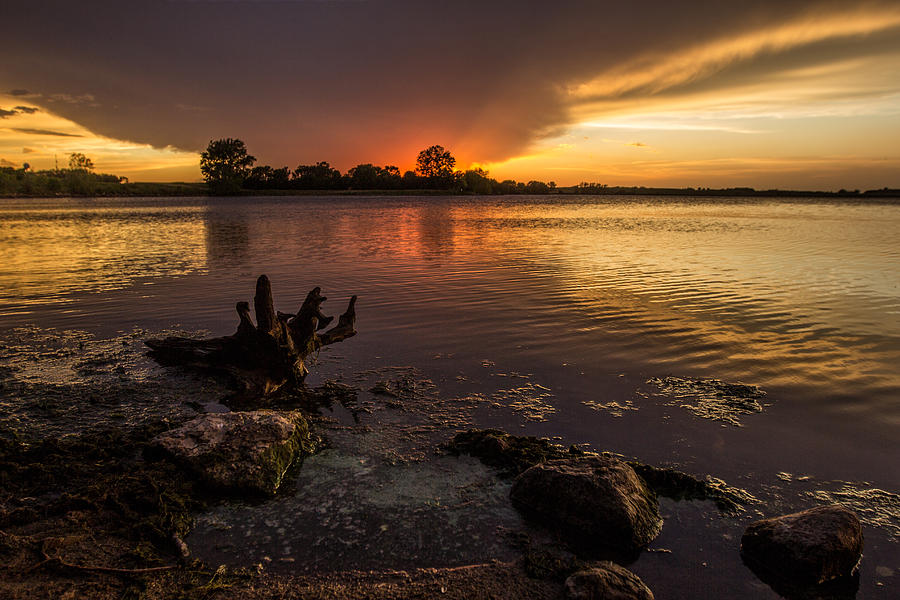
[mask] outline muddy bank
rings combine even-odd
[[[604,453],[602,448],[566,445],[547,438],[511,435],[499,430],[478,430],[479,414],[507,412],[531,422],[548,399],[541,388],[512,384],[508,397],[478,393],[449,395],[418,369],[408,366],[375,366],[311,388],[307,395],[277,398],[270,410],[301,410],[325,447],[293,467],[273,500],[225,498],[205,488],[179,468],[144,452],[151,438],[203,412],[221,410],[222,388],[215,381],[155,366],[143,356],[139,331],[102,341],[76,332],[49,332],[30,328],[0,342],[15,350],[0,359],[0,562],[0,596],[14,598],[60,597],[135,598],[310,598],[562,597],[565,577],[593,560],[578,555],[551,531],[523,519],[508,501],[512,478],[539,461]],[[664,529],[632,568],[643,578],[653,570],[692,573],[680,547],[706,544],[720,535],[737,561],[737,542],[746,522],[782,509],[780,504],[717,480],[624,458],[660,498]],[[856,487],[863,523],[896,527],[895,495]],[[850,497],[848,487],[781,472],[776,483],[807,486],[810,503]],[[774,593],[748,573],[740,575],[743,586],[769,598]]]

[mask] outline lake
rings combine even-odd
[[[691,503],[665,504],[670,519],[655,545],[674,552],[646,554],[632,567],[662,598],[719,589],[725,594],[736,579],[746,594],[769,595],[734,556],[747,520],[836,500],[854,505],[867,524],[859,598],[891,598],[900,583],[900,443],[900,203],[803,199],[754,199],[667,197],[309,197],[289,198],[103,199],[0,199],[0,329],[8,333],[25,324],[47,331],[77,330],[98,338],[175,328],[230,335],[237,325],[234,302],[251,299],[258,274],[270,276],[278,310],[294,313],[311,287],[323,287],[326,314],[339,314],[351,294],[359,295],[357,336],[333,348],[313,370],[310,384],[378,368],[409,366],[434,383],[436,398],[478,394],[497,406],[472,409],[471,423],[607,450],[700,475],[710,474],[745,489],[761,501],[742,519],[725,519]],[[745,384],[752,402],[730,401],[728,384]],[[704,530],[699,541],[672,523],[684,521]],[[697,588],[678,587],[685,572]]]

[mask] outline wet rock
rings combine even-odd
[[[653,600],[654,596],[651,591],[636,574],[612,562],[605,561],[598,563],[592,568],[573,573],[565,582],[565,590],[566,598],[570,600]]]
[[[767,583],[773,578],[799,585],[815,585],[835,579],[852,576],[862,555],[863,537],[860,521],[853,512],[839,505],[819,507],[788,515],[761,520],[753,523],[746,530],[741,541],[741,552],[745,562]]]
[[[534,465],[548,460],[567,458],[585,453],[574,447],[567,449],[544,438],[511,435],[499,429],[486,429],[482,430],[471,430],[459,433],[446,445],[447,450],[453,454],[466,454],[477,457],[485,464],[499,470],[500,475],[510,477],[518,475]]]
[[[306,421],[300,412],[278,413],[266,410],[209,414],[202,415],[175,429],[162,433],[151,440],[150,448],[185,466],[198,475],[204,483],[216,489],[231,492],[247,492],[271,495],[276,492],[290,466],[304,454],[311,453],[315,448],[315,441],[310,435]]]
[[[633,554],[659,534],[662,523],[658,511],[658,503],[655,495],[629,465],[614,458],[602,456],[586,456],[577,458],[548,461],[528,469],[514,481],[510,494],[513,505],[526,515],[552,528],[558,528],[575,544],[590,549],[625,556]]]
[[[738,514],[744,510],[744,504],[752,504],[759,501],[745,490],[727,485],[723,480],[707,476],[705,481],[688,474],[669,468],[661,468],[633,461],[627,462],[657,495],[678,501],[683,500],[709,500],[714,502],[718,509],[724,513],[732,515]]]

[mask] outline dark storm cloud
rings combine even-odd
[[[240,136],[261,160],[280,165],[325,158],[344,168],[365,160],[401,162],[423,146],[439,142],[474,160],[497,160],[520,153],[538,138],[562,131],[573,119],[569,88],[642,57],[664,57],[702,43],[773,26],[790,19],[836,11],[847,4],[832,1],[748,0],[739,4],[660,0],[629,2],[565,1],[426,2],[422,0],[391,0],[360,2],[311,1],[133,2],[36,1],[9,6],[0,29],[0,53],[13,58],[0,63],[0,85],[108,137],[193,150],[202,149],[212,137]],[[652,84],[616,92],[615,96],[657,94]],[[732,77],[753,77],[755,60],[747,60]],[[682,85],[715,85],[713,78],[693,78]]]
[[[8,110],[0,108],[0,119],[4,119],[15,115],[19,112],[15,110]]]

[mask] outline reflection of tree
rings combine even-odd
[[[428,202],[419,211],[419,239],[423,256],[427,258],[442,258],[452,253],[454,246],[454,231],[450,202]]]
[[[208,268],[231,268],[244,265],[248,262],[250,241],[249,227],[246,221],[246,208],[238,205],[232,206],[216,206],[208,206],[205,216],[206,226],[206,244],[207,264]]]

